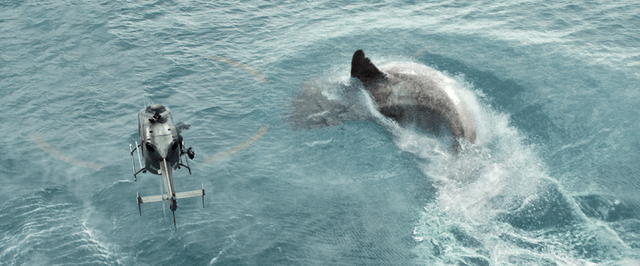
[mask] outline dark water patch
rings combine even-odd
[[[458,262],[457,263],[458,266],[487,266],[491,265],[490,261],[486,258],[477,256],[462,256]]]
[[[541,190],[537,193],[524,200],[523,204],[519,208],[500,215],[499,220],[508,223],[514,227],[528,231],[545,229],[546,228],[559,228],[571,226],[582,221],[572,207],[573,203],[569,201],[556,185],[548,185],[545,190]]]
[[[470,248],[482,248],[483,246],[482,242],[477,239],[474,237],[468,232],[463,228],[458,226],[454,226],[449,230],[450,232],[453,236],[462,246]]]
[[[124,40],[122,39],[118,39],[118,40],[114,42],[114,46],[118,47],[118,49],[121,53],[122,52],[135,49],[141,47],[129,41]]]
[[[585,196],[575,196],[576,201],[579,205],[583,213],[589,217],[608,222],[614,222],[629,219],[640,219],[639,206],[629,203],[618,197],[613,196],[595,195],[587,195]]]

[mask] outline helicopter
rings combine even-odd
[[[191,175],[191,170],[185,154],[192,160],[195,154],[191,148],[184,150],[184,144],[180,132],[191,127],[183,123],[173,124],[173,119],[168,108],[158,104],[149,106],[139,112],[138,116],[140,139],[140,143],[135,142],[135,149],[130,144],[134,181],[137,181],[137,175],[141,172],[145,173],[149,171],[158,175],[162,175],[165,189],[165,195],[141,197],[138,192],[137,199],[140,216],[142,203],[169,201],[171,209],[175,212],[177,199],[202,196],[204,208],[204,189],[202,184],[201,189],[187,192],[175,193],[173,183],[172,172],[185,166]],[[36,132],[30,132],[28,135],[37,146],[54,158],[76,166],[96,170],[101,169],[104,165],[81,160],[57,150],[46,142],[42,136]],[[246,148],[257,141],[267,133],[269,126],[263,125],[255,134],[240,144],[225,151],[206,158],[202,162],[209,163],[230,156]],[[232,65],[248,72],[261,82],[268,81],[261,73],[249,66],[229,58],[218,56],[212,56],[211,59]],[[169,134],[154,134],[154,128],[159,125],[164,125],[165,131],[175,130]],[[157,147],[162,147],[165,152],[171,155],[162,157],[158,152]],[[175,151],[173,140],[178,136],[179,152]],[[136,170],[134,155],[136,150],[140,167]],[[161,135],[170,135],[169,142],[164,144]],[[151,151],[146,151],[148,142],[150,142]],[[145,165],[143,168],[141,159],[144,155]],[[175,213],[174,214],[174,228],[176,228]],[[155,139],[163,143],[159,146]],[[163,172],[163,168],[172,170]],[[186,164],[183,164],[183,157]],[[162,130],[163,126],[158,129]],[[177,158],[173,157],[177,154]]]
[[[139,209],[139,213],[141,216],[141,204],[155,202],[168,201],[170,210],[172,211],[175,231],[177,229],[175,217],[175,212],[177,208],[177,199],[196,197],[202,196],[202,204],[204,209],[204,201],[205,191],[202,183],[200,190],[175,193],[174,184],[172,174],[174,171],[183,167],[187,168],[191,175],[191,170],[187,158],[193,160],[195,153],[191,147],[184,149],[185,145],[180,132],[191,127],[183,123],[174,124],[171,112],[168,108],[160,104],[153,104],[143,109],[138,112],[138,123],[140,142],[135,141],[135,148],[130,144],[130,151],[133,169],[134,181],[137,181],[137,174],[148,172],[162,176],[165,190],[165,194],[159,195],[141,197],[139,191],[136,198]],[[134,153],[137,153],[140,169],[136,170]],[[144,167],[143,167],[141,158],[144,158]]]

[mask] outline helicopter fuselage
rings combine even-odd
[[[146,170],[154,174],[162,175],[163,161],[166,160],[171,169],[174,170],[179,166],[179,158],[182,145],[182,139],[174,124],[172,115],[169,109],[159,104],[154,104],[142,110],[138,113],[138,119],[140,142]]]

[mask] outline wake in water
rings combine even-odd
[[[477,137],[476,145],[464,141],[460,152],[451,152],[450,138],[426,133],[411,127],[404,127],[380,113],[368,92],[360,84],[352,82],[346,77],[308,82],[293,103],[287,118],[292,127],[309,129],[338,125],[346,121],[357,120],[372,120],[384,127],[392,136],[399,150],[412,154],[430,184],[438,190],[434,202],[426,202],[419,222],[413,231],[419,263],[474,265],[506,264],[521,265],[556,265],[598,263],[637,263],[633,250],[625,244],[615,232],[602,223],[595,222],[585,216],[578,205],[547,172],[546,166],[539,157],[535,146],[525,144],[525,137],[515,128],[509,125],[509,116],[492,110],[481,92],[477,91],[461,77],[450,77],[445,74],[445,82],[456,85],[456,90],[468,107],[476,125]],[[328,77],[341,76],[337,73]]]
[[[510,126],[508,116],[494,111],[478,100],[482,93],[472,91],[472,86],[465,83],[463,78],[458,78],[458,91],[469,108],[477,125],[478,137],[476,145],[466,146],[463,152],[456,154],[442,154],[436,151],[440,149],[433,145],[430,137],[397,128],[396,141],[399,148],[424,160],[418,162],[423,171],[437,189],[436,202],[426,203],[420,224],[414,229],[414,239],[420,243],[416,249],[421,258],[444,264],[459,264],[486,265],[497,263],[520,265],[530,265],[581,264],[606,260],[619,261],[630,255],[632,251],[618,236],[614,231],[602,224],[592,222],[582,212],[576,203],[547,172],[546,167],[537,154],[535,146],[524,145],[524,138],[517,129]]]

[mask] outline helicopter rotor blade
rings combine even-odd
[[[261,82],[265,82],[267,81],[265,77],[259,72],[245,64],[239,62],[232,59],[214,55],[209,58],[211,59],[229,64],[233,66],[235,66],[251,74],[257,79]]]
[[[38,133],[33,132],[28,134],[31,139],[37,146],[50,155],[55,158],[73,165],[85,168],[96,170],[96,171],[103,167],[102,165],[95,164],[88,162],[82,161],[78,159],[74,158],[59,151],[52,147],[46,142],[43,139]]]
[[[218,160],[231,155],[247,147],[255,142],[265,135],[268,130],[268,126],[264,125],[252,136],[250,138],[246,140],[242,143],[232,148],[227,150],[224,152],[211,156],[204,159],[204,162],[207,163]]]

